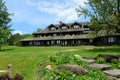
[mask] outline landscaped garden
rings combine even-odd
[[[12,70],[12,76],[15,76],[16,73],[22,75],[24,78],[24,80],[36,80],[42,76],[48,76],[40,72],[42,66],[47,66],[47,64],[51,64],[55,70],[58,66],[59,65],[67,63],[77,64],[86,68],[87,67],[83,65],[87,63],[81,62],[80,62],[71,58],[68,57],[71,55],[78,55],[86,57],[90,57],[91,58],[97,56],[99,54],[120,54],[120,47],[118,46],[108,46],[100,47],[88,46],[70,47],[18,47],[4,46],[2,50],[1,52],[0,50],[0,70],[2,70],[6,69],[8,64],[12,64],[13,65]],[[96,77],[103,78],[103,80],[105,80],[103,73],[99,70],[93,69],[93,71],[91,69],[91,73],[90,70],[87,75],[83,76],[84,77],[77,76],[78,80],[82,78],[94,79],[93,77],[96,75]],[[65,70],[66,75],[62,73],[64,72],[64,71],[60,73],[60,72],[54,75],[52,74],[48,74],[49,72],[45,74],[51,75],[52,77],[57,79],[57,78],[61,77],[61,74],[64,78],[64,76],[68,76],[72,75],[71,79],[74,78],[75,74],[74,76],[73,73],[67,71],[67,73]],[[67,56],[62,57],[60,61],[60,59],[59,54],[61,57],[61,54],[65,54]],[[104,62],[104,60],[98,59],[98,62]],[[101,76],[97,75],[97,74],[101,74]],[[59,74],[60,74],[60,76],[56,75]],[[64,61],[62,60],[64,57]],[[96,71],[96,72],[92,72],[94,71]],[[100,80],[99,78],[98,80]],[[56,76],[58,77],[55,77]],[[90,77],[91,75],[91,78]]]

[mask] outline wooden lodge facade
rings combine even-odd
[[[86,22],[82,22],[78,23],[79,22],[70,23],[66,24],[61,22],[58,24],[51,24],[44,30],[40,32],[36,32],[32,34],[35,36],[32,38],[28,38],[21,40],[23,46],[72,46],[87,45],[97,45],[102,43],[103,45],[106,44],[110,43],[113,44],[117,44],[119,43],[120,45],[120,35],[113,36],[107,37],[98,37],[96,38],[89,35],[88,33],[91,31]],[[110,37],[110,41],[109,39]]]

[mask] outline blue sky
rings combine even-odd
[[[82,16],[78,18],[77,14],[75,10],[80,4],[82,7],[86,7],[87,6],[83,3],[88,0],[4,0],[6,3],[7,8],[8,6],[8,10],[10,13],[14,13],[14,16],[10,17],[12,18],[12,23],[11,21],[12,25],[11,28],[14,29],[13,33],[19,33],[21,34],[32,33],[38,29],[39,28],[45,29],[48,25],[52,23],[53,24],[59,23],[59,21],[61,21],[67,23],[78,21],[79,22],[83,22],[88,21],[88,19],[84,19],[84,17]]]

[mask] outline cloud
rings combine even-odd
[[[77,15],[77,14],[75,10],[78,6],[78,5],[82,5],[80,6],[85,7],[84,1],[85,2],[88,0],[5,0],[8,8],[9,12],[14,13],[15,13],[13,17],[12,15],[12,25],[13,23],[12,27],[17,30],[23,31],[24,33],[34,30],[38,28],[42,28],[43,29],[48,25],[52,23],[55,24],[59,22],[60,21],[62,21],[66,23],[69,22],[77,21],[78,19],[80,20],[80,17],[79,19]],[[83,19],[83,18],[81,19],[82,21]],[[33,32],[29,32],[31,33]]]
[[[49,0],[43,0],[36,2],[35,2],[31,0],[27,0],[27,4],[35,7],[40,11],[44,12],[57,16],[55,20],[56,21],[60,21],[61,20],[67,22],[73,21],[74,20],[78,20],[78,17],[76,12],[75,9],[80,5],[83,7],[85,7],[84,1],[85,2],[88,0],[63,0],[65,1],[59,0],[55,1],[51,0],[47,1]]]
[[[16,33],[23,34],[22,31],[18,30],[16,30],[11,33],[13,34],[18,34]]]

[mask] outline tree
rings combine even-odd
[[[8,41],[9,43],[9,45],[15,45],[16,42],[21,40],[22,39],[20,34],[18,33],[15,34],[10,36]]]
[[[2,1],[4,0],[0,0],[0,50],[1,52],[1,48],[3,41],[4,43],[5,38],[7,38],[9,36],[10,32],[10,26],[12,25],[8,24],[11,22],[11,18],[9,17],[13,14],[8,13],[7,6],[6,8],[5,2]]]
[[[27,38],[32,38],[34,36],[31,34],[22,34],[21,37],[22,39]]]
[[[10,36],[8,40],[8,44],[12,46],[14,45],[17,46],[21,46],[21,44],[20,40],[26,38],[31,38],[32,36],[32,34],[23,34],[21,35],[18,33],[15,34]]]
[[[113,35],[119,33],[120,33],[120,0],[88,0],[88,2],[86,2],[86,4],[88,7],[89,8],[84,8],[80,6],[78,6],[80,7],[76,9],[79,16],[82,14],[86,17],[89,17],[90,19],[90,25],[93,30],[93,33],[97,35],[95,36],[108,35]]]
[[[36,32],[41,32],[43,30],[40,28],[38,28]]]

